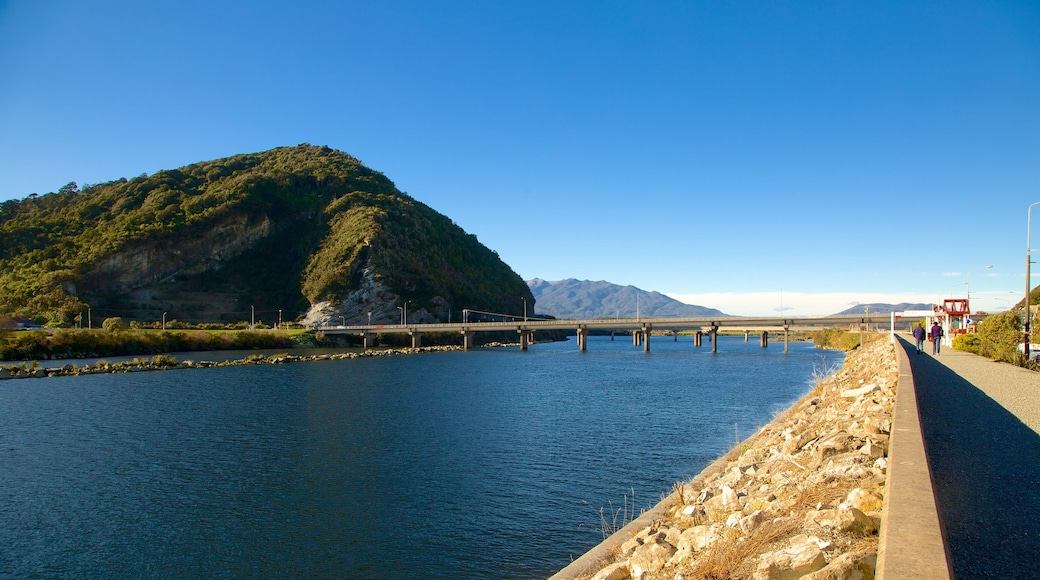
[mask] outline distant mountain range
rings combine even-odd
[[[622,286],[603,281],[586,281],[571,279],[551,281],[536,278],[526,281],[536,301],[536,312],[566,319],[623,318],[646,317],[681,317],[728,316],[719,310],[696,305],[686,304],[655,291],[650,292],[631,286]]]
[[[893,312],[900,312],[908,310],[932,310],[933,305],[926,303],[902,303],[896,304],[873,303],[869,304],[859,304],[837,313],[836,315],[849,315],[860,314],[873,313],[877,314],[882,313],[887,314]]]

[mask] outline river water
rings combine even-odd
[[[739,337],[720,337],[718,354],[693,347],[692,338],[653,337],[651,354],[624,337],[590,337],[587,353],[578,352],[575,341],[534,345],[529,351],[494,349],[307,363],[0,381],[0,577],[137,578],[141,577],[546,578],[603,539],[603,526],[610,528],[658,502],[676,481],[687,479],[807,392],[814,369],[833,368],[843,360],[839,352],[816,350],[811,343],[791,343],[788,356],[779,341],[764,349]]]

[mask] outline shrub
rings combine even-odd
[[[107,318],[103,321],[102,326],[103,330],[111,332],[115,332],[125,330],[128,328],[127,326],[120,317],[113,317],[111,318]]]
[[[978,354],[1000,361],[1016,364],[1024,364],[1024,356],[1018,351],[1018,346],[1021,341],[1023,332],[1020,317],[1016,311],[1012,310],[990,316],[980,322],[978,326],[979,346]]]
[[[981,339],[977,334],[964,334],[956,336],[953,340],[952,345],[954,349],[975,354],[979,354]]]

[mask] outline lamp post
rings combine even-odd
[[[524,308],[524,322],[527,322],[527,305],[526,298],[522,297],[520,297],[523,302]]]
[[[970,289],[970,278],[971,272],[984,269],[990,269],[994,266],[988,264],[987,266],[971,269],[967,271],[967,297],[968,303],[969,315],[971,314]]]
[[[1035,206],[1040,204],[1040,202],[1035,202],[1027,207],[1027,241],[1026,262],[1025,281],[1026,287],[1025,292],[1024,325],[1024,353],[1027,360],[1030,355],[1030,324],[1031,320],[1030,311],[1030,293],[1031,289],[1030,270],[1031,259],[1030,254],[1031,250],[1030,245],[1031,209]]]
[[[254,330],[255,324],[255,310],[253,305],[251,305],[251,317],[250,330]]]
[[[167,314],[168,313],[164,311],[162,314],[162,329],[164,332],[166,328],[165,325],[165,319]]]
[[[399,306],[395,308],[402,311],[401,319],[401,323],[400,323],[403,327],[404,323],[404,320],[403,307]]]
[[[368,314],[368,325],[371,326],[371,320],[372,314],[370,310],[367,314]]]

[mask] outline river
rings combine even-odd
[[[546,578],[603,539],[602,527],[620,527],[625,518],[657,503],[676,481],[687,479],[807,392],[814,369],[834,368],[844,355],[795,341],[785,356],[782,341],[763,348],[740,337],[719,337],[719,353],[693,346],[692,337],[654,337],[650,354],[621,334],[617,340],[590,336],[588,352],[579,353],[574,341],[533,345],[528,352],[503,348],[336,361],[2,381],[0,389],[0,577],[137,578],[141,577]]]

